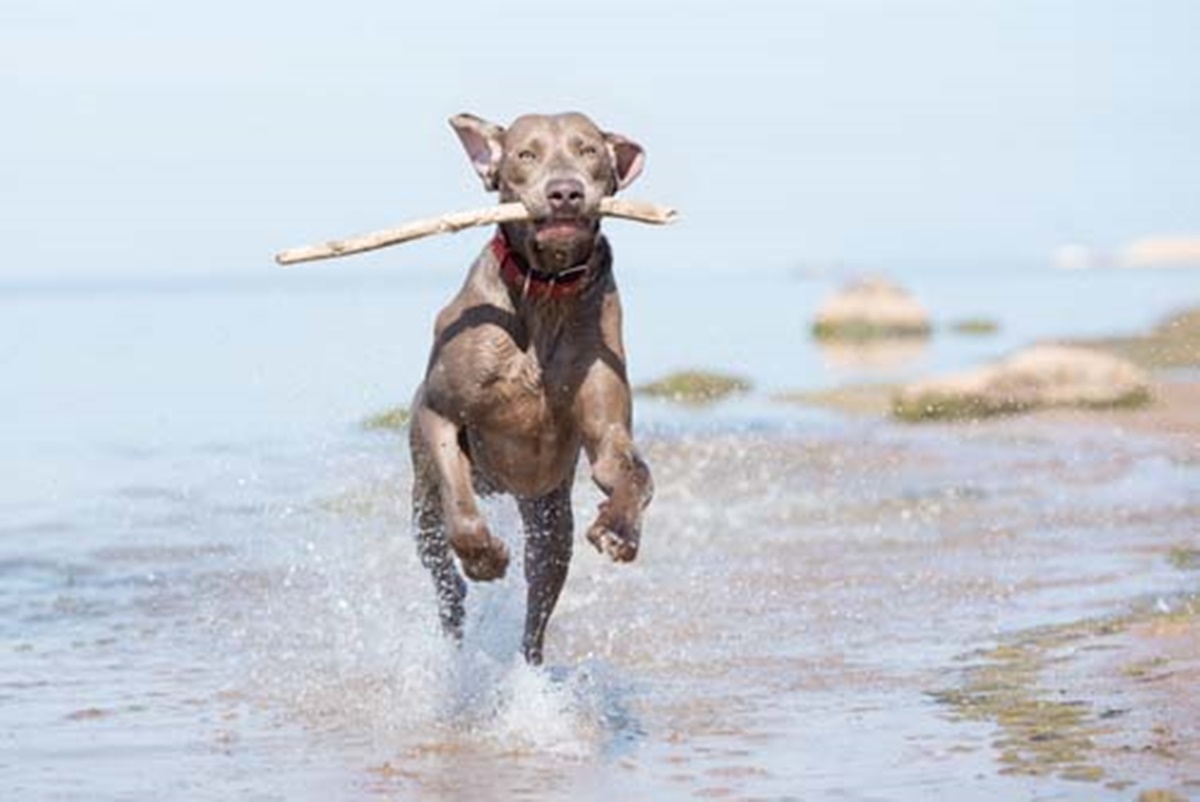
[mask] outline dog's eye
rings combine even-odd
[[[525,149],[518,152],[517,156],[518,160],[526,162],[532,162],[537,160],[537,153],[529,149]]]
[[[581,147],[580,153],[585,156],[595,156],[598,152],[598,148],[594,145],[589,144]]]

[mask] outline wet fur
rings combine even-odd
[[[581,452],[587,454],[594,480],[607,497],[588,530],[588,541],[618,562],[635,559],[640,541],[642,513],[653,493],[649,470],[634,446],[631,432],[632,412],[621,331],[621,310],[609,245],[599,230],[598,200],[628,184],[641,170],[641,148],[623,137],[601,132],[586,116],[569,114],[523,116],[507,129],[465,114],[451,120],[486,188],[498,190],[504,200],[521,200],[534,214],[535,222],[506,225],[503,232],[518,257],[535,270],[553,273],[586,262],[589,272],[578,295],[540,299],[529,297],[503,280],[496,255],[487,247],[475,261],[460,292],[438,316],[426,375],[414,398],[411,445],[414,468],[413,509],[419,554],[434,578],[442,626],[451,637],[461,637],[467,579],[486,582],[504,576],[510,559],[506,545],[491,534],[476,504],[476,494],[500,492],[516,497],[526,536],[524,567],[528,588],[523,654],[531,664],[542,661],[545,629],[567,576],[574,531],[571,489]],[[545,219],[560,224],[551,237],[540,225]]]

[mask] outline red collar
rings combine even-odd
[[[554,299],[578,295],[587,285],[585,279],[589,273],[589,265],[585,264],[557,274],[541,272],[528,267],[510,247],[502,230],[498,230],[490,244],[491,249],[498,262],[503,280],[523,297],[537,300],[549,298]]]

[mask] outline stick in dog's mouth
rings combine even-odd
[[[467,228],[511,222],[529,221],[533,217],[522,203],[506,203],[486,208],[446,214],[438,217],[413,221],[395,228],[320,244],[285,250],[276,255],[275,261],[282,266],[361,253],[437,234],[452,233]],[[675,209],[644,202],[605,197],[600,201],[600,215],[659,225],[673,223],[678,217]]]

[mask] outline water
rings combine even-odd
[[[996,338],[935,337],[930,345],[874,370],[814,347],[805,325],[834,278],[804,279],[791,271],[631,272],[621,275],[634,382],[687,366],[734,370],[756,381],[755,394],[705,413],[640,402],[638,432],[659,484],[639,563],[611,566],[581,542],[547,642],[548,668],[534,672],[516,660],[524,593],[518,570],[503,583],[472,589],[465,646],[452,650],[437,635],[429,585],[411,549],[405,505],[409,471],[403,438],[361,430],[363,416],[407,399],[423,369],[433,315],[462,279],[458,271],[388,274],[318,267],[246,278],[10,285],[0,288],[0,371],[4,377],[0,476],[0,797],[53,799],[606,798],[623,793],[639,798],[1096,798],[1104,789],[1001,774],[984,724],[951,721],[927,693],[953,682],[960,657],[1016,629],[1111,611],[1146,592],[1169,592],[1183,581],[1155,555],[1200,501],[1195,462],[1171,460],[1143,440],[1037,430],[1015,437],[980,431],[907,429],[770,403],[773,391],[900,378],[974,363],[1040,337],[1133,330],[1200,296],[1193,278],[1181,273],[1052,273],[1027,268],[985,275],[914,269],[901,276],[943,322],[965,316],[996,317],[1004,327]],[[519,549],[516,512],[503,499],[486,505],[495,530]],[[599,498],[584,480],[575,498],[581,526]]]

